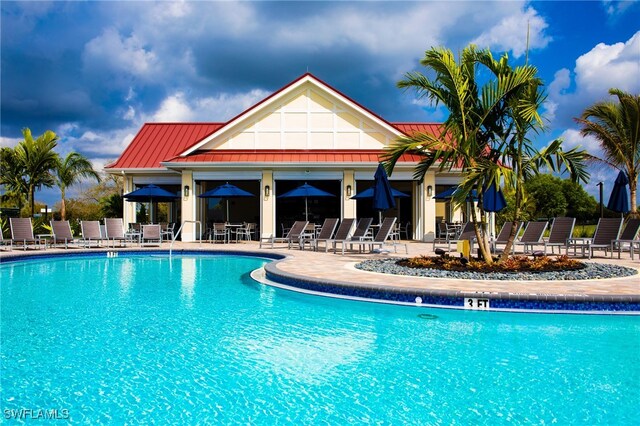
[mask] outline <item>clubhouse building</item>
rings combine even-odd
[[[277,197],[307,182],[334,197],[308,198],[309,221],[319,223],[327,217],[350,218],[377,217],[368,199],[355,200],[350,197],[373,186],[373,177],[384,148],[401,136],[417,132],[437,132],[438,123],[390,123],[312,75],[307,73],[225,123],[146,123],[116,162],[105,167],[106,172],[123,176],[125,194],[148,184],[155,184],[179,196],[169,207],[169,221],[180,224],[186,221],[182,235],[183,242],[197,239],[195,224],[188,221],[200,221],[203,227],[226,220],[226,205],[218,199],[198,198],[200,194],[228,182],[255,196],[229,199],[229,222],[253,222],[258,224],[260,232],[280,235],[282,227],[305,217],[305,200],[301,198],[281,198]],[[448,202],[436,201],[434,195],[458,183],[461,174],[429,170],[422,181],[413,179],[413,171],[420,157],[414,154],[405,154],[398,162],[390,179],[393,188],[410,196],[397,199],[397,208],[384,212],[384,216],[396,216],[403,226],[410,222],[409,238],[426,241],[433,239],[438,221],[459,220],[459,212],[451,212]],[[136,222],[137,203],[124,201],[124,224]]]

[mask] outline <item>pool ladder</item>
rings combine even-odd
[[[202,225],[200,221],[192,220],[187,220],[183,221],[177,232],[173,234],[173,235],[170,246],[170,257],[172,254],[172,249],[175,241],[177,237],[181,232],[185,224],[190,223],[197,225],[195,229],[199,244],[199,248],[201,245]]]

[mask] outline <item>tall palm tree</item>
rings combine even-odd
[[[26,128],[22,130],[24,139],[14,149],[17,158],[24,168],[24,175],[26,179],[27,191],[31,207],[31,214],[33,217],[34,211],[34,194],[36,189],[42,186],[51,187],[55,184],[54,176],[51,171],[56,167],[58,156],[53,150],[57,145],[58,138],[55,133],[49,130],[45,132],[36,139],[33,139],[30,129]]]
[[[640,173],[640,95],[633,95],[618,89],[612,88],[609,93],[618,97],[618,102],[605,101],[596,103],[584,110],[580,118],[574,119],[582,125],[581,134],[585,136],[593,136],[598,140],[603,151],[603,158],[592,156],[591,159],[625,171],[629,179],[629,183],[631,199],[631,215],[638,216],[637,203],[637,186]]]
[[[476,74],[478,65],[485,62],[504,66],[507,60],[505,55],[499,62],[494,61],[489,50],[478,50],[473,46],[468,46],[461,52],[459,64],[450,50],[442,48],[432,48],[426,51],[421,64],[435,73],[435,78],[431,79],[418,72],[410,72],[397,84],[401,88],[414,88],[419,96],[428,98],[435,104],[443,104],[449,111],[449,116],[443,124],[441,133],[437,135],[418,133],[400,139],[388,149],[386,157],[387,167],[391,171],[402,154],[407,151],[417,152],[423,155],[415,170],[414,177],[421,180],[429,168],[435,165],[441,170],[461,169],[468,174],[454,195],[453,202],[459,205],[465,203],[474,187],[488,187],[491,182],[499,182],[506,169],[498,160],[500,152],[495,149],[496,142],[504,139],[505,130],[503,124],[507,108],[506,100],[531,82],[537,72],[535,68],[529,66],[521,67],[506,78],[499,78],[480,87]],[[471,218],[474,223],[476,236],[481,254],[487,263],[493,263],[489,247],[488,235],[481,229],[475,209],[471,209]],[[484,213],[481,209],[481,218],[484,223]],[[483,191],[477,191],[481,199]]]
[[[454,204],[460,205],[466,202],[474,188],[486,188],[493,184],[499,186],[502,180],[516,191],[516,200],[522,199],[523,183],[544,166],[557,171],[561,166],[571,171],[573,179],[588,176],[581,164],[581,152],[562,153],[561,141],[554,141],[546,150],[536,151],[526,134],[541,128],[542,122],[538,110],[544,98],[540,92],[541,82],[536,76],[537,68],[527,65],[513,69],[509,66],[507,54],[496,61],[489,50],[478,50],[473,46],[468,46],[462,52],[458,63],[449,49],[433,48],[427,51],[421,64],[435,73],[435,79],[430,79],[417,72],[408,73],[397,85],[401,88],[414,88],[421,97],[427,97],[435,104],[442,104],[450,111],[439,135],[416,133],[399,139],[386,150],[385,159],[388,171],[392,172],[397,160],[407,151],[420,154],[422,158],[416,167],[414,177],[421,180],[429,168],[436,165],[439,170],[463,169],[464,177],[453,197]],[[480,252],[485,262],[492,263],[488,235],[481,229],[475,209],[470,209]],[[475,76],[480,66],[489,71],[491,78],[481,87]],[[480,208],[480,222],[486,223],[485,212]],[[482,191],[478,190],[478,205],[482,207]],[[520,214],[516,207],[516,218]]]
[[[61,216],[62,220],[66,220],[66,205],[65,201],[66,189],[77,183],[83,178],[92,178],[100,183],[100,177],[93,167],[91,163],[87,158],[76,152],[71,152],[63,159],[59,157],[55,169],[55,180],[61,192]]]

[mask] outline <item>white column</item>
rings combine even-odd
[[[182,222],[187,221],[192,221],[196,220],[196,203],[195,184],[193,180],[193,174],[191,170],[183,170],[182,175],[182,186],[181,190],[182,196],[182,205],[181,218]],[[196,240],[196,225],[192,223],[188,223],[184,225],[181,236],[183,242],[192,242]],[[185,187],[189,188],[188,196],[185,196]]]
[[[424,232],[421,239],[424,241],[430,242],[434,240],[435,236],[436,225],[435,221],[436,213],[435,186],[435,171],[428,171],[425,175],[422,187],[423,191],[424,206],[423,229]],[[428,195],[430,191],[431,195]]]

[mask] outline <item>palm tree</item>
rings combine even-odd
[[[0,151],[0,184],[3,185],[7,192],[6,196],[11,197],[15,196],[18,201],[18,207],[21,211],[24,194],[28,193],[28,185],[25,176],[24,167],[17,157],[14,149],[6,147],[3,147]]]
[[[618,97],[618,103],[608,101],[598,102],[586,109],[576,121],[582,125],[581,134],[585,136],[593,136],[598,140],[603,151],[603,159],[591,155],[590,159],[625,171],[629,179],[631,202],[631,215],[638,216],[637,203],[637,186],[640,173],[640,95],[633,95],[618,89],[612,88],[609,93]]]
[[[62,220],[66,220],[66,205],[65,201],[66,189],[77,183],[83,178],[93,178],[100,182],[100,177],[93,167],[90,161],[79,153],[71,152],[62,160],[59,156],[55,170],[55,180],[61,192],[61,216]]]
[[[42,186],[51,187],[55,184],[52,170],[56,167],[58,156],[53,150],[57,145],[58,138],[54,132],[47,130],[34,141],[30,129],[26,128],[22,130],[24,139],[14,149],[16,157],[24,169],[24,174],[26,181],[27,191],[31,206],[31,214],[33,217],[34,211],[34,194],[36,189]]]
[[[472,45],[463,50],[458,63],[449,49],[433,48],[427,51],[421,64],[435,73],[435,79],[430,79],[417,72],[408,73],[405,79],[398,83],[399,88],[414,88],[420,96],[429,98],[434,104],[442,103],[450,111],[439,135],[419,133],[400,138],[388,148],[385,154],[385,163],[390,173],[401,155],[408,151],[421,154],[422,158],[415,169],[414,178],[422,180],[426,172],[434,165],[440,170],[462,169],[465,176],[454,194],[453,203],[459,205],[465,203],[474,188],[486,188],[493,184],[499,186],[502,180],[516,191],[516,218],[520,216],[518,199],[523,200],[523,183],[544,166],[554,170],[564,167],[571,171],[574,178],[588,176],[582,167],[580,152],[562,153],[561,141],[556,141],[539,153],[525,135],[542,127],[542,122],[538,110],[544,98],[540,92],[541,82],[536,76],[537,68],[527,65],[513,69],[508,64],[507,54],[496,61],[489,50],[478,50]],[[480,227],[475,209],[470,209],[480,252],[485,262],[492,263],[488,235]],[[476,72],[479,65],[487,69],[494,77],[480,87],[476,78]],[[480,222],[486,223],[485,212],[480,208]],[[482,207],[482,191],[478,190],[478,205]]]
[[[488,187],[491,182],[499,182],[506,168],[498,162],[500,152],[494,148],[495,142],[503,139],[506,132],[503,125],[507,107],[506,100],[531,82],[537,71],[532,67],[521,67],[507,78],[499,79],[480,88],[476,78],[476,67],[484,62],[506,64],[506,56],[498,62],[493,60],[489,50],[478,51],[474,46],[468,46],[462,51],[459,64],[450,50],[442,48],[433,48],[425,52],[425,57],[421,61],[422,65],[435,72],[436,77],[432,80],[418,72],[410,72],[397,84],[401,88],[414,88],[421,97],[427,97],[435,104],[442,103],[449,111],[449,117],[444,121],[440,135],[420,133],[401,138],[387,150],[386,163],[391,173],[396,162],[405,151],[413,151],[423,155],[415,170],[414,178],[421,180],[429,168],[437,164],[440,171],[459,168],[467,172],[466,177],[454,195],[453,202],[458,205],[465,203],[474,188]],[[475,225],[475,232],[481,254],[487,263],[492,263],[487,234],[480,227],[475,209],[471,209],[471,218]],[[482,209],[480,220],[485,221]],[[481,191],[477,191],[481,199]]]

